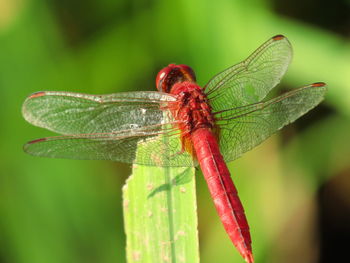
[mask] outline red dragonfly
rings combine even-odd
[[[280,80],[286,71],[292,56],[292,48],[286,37],[278,35],[268,40],[243,62],[228,68],[215,76],[202,88],[197,85],[194,71],[189,66],[171,64],[160,71],[156,79],[157,92],[147,91],[119,93],[106,95],[90,95],[77,93],[48,91],[34,93],[25,100],[23,107],[23,114],[25,119],[34,125],[62,134],[62,136],[43,138],[28,142],[23,148],[27,153],[38,156],[77,159],[91,159],[108,160],[154,166],[193,166],[199,163],[207,183],[218,213],[228,235],[244,259],[249,263],[253,263],[250,232],[243,208],[226,163],[234,160],[263,141],[275,132],[303,115],[322,101],[326,90],[325,83],[319,82],[293,90],[273,99],[263,100],[270,91]]]

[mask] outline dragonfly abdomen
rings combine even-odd
[[[219,150],[219,147],[215,136],[211,129],[205,128],[201,128],[196,130],[191,134],[191,138],[196,155],[204,176],[207,182],[210,193],[213,199],[217,211],[226,231],[235,246],[248,263],[252,263],[253,259],[251,245],[251,239],[249,231],[249,228],[242,204],[238,196],[237,191],[231,178],[229,171]]]

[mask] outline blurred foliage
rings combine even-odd
[[[257,262],[332,262],[346,256],[349,235],[350,203],[350,155],[349,151],[350,111],[350,20],[349,1],[261,1],[255,0],[239,1],[221,0],[213,1],[107,0],[44,1],[36,0],[0,0],[0,95],[2,99],[0,115],[1,126],[0,227],[0,262],[22,263],[35,262],[125,262],[125,239],[122,220],[121,188],[130,170],[129,166],[116,163],[97,161],[52,160],[36,158],[23,154],[21,147],[25,141],[52,133],[28,125],[21,117],[21,105],[27,95],[38,90],[60,90],[91,93],[106,93],[135,90],[154,90],[154,77],[160,68],[171,62],[190,64],[195,70],[200,84],[205,84],[214,74],[243,59],[268,38],[279,33],[286,35],[292,43],[295,53],[294,60],[280,88],[291,88],[318,81],[325,81],[329,87],[326,102],[254,150],[230,165],[233,176],[245,206],[252,233],[254,254]],[[197,184],[199,216],[201,262],[242,262],[222,227],[212,204],[204,181],[198,172]]]

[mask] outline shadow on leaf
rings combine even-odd
[[[168,191],[172,188],[170,187],[182,185],[190,182],[192,178],[192,174],[188,172],[188,169],[192,169],[190,168],[186,168],[183,172],[178,175],[169,183],[163,184],[154,189],[148,196],[147,198],[151,198],[157,194],[164,191]]]

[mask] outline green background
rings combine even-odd
[[[238,189],[250,224],[256,262],[331,262],[346,258],[350,237],[350,40],[350,1],[277,1],[181,0],[177,1],[137,0],[74,0],[0,0],[0,7],[0,166],[0,262],[12,263],[71,262],[125,262],[125,240],[122,218],[121,189],[131,170],[129,165],[102,161],[83,161],[36,158],[22,153],[22,145],[29,140],[53,134],[27,124],[21,116],[21,105],[27,95],[39,90],[58,90],[98,94],[139,90],[155,90],[154,81],[157,71],[169,63],[181,63],[191,65],[196,72],[199,84],[204,85],[214,74],[242,60],[267,39],[276,34],[286,34],[294,48],[294,60],[276,93],[318,81],[325,81],[330,86],[325,102],[314,110],[229,166]],[[197,184],[201,262],[243,262],[225,233],[217,216],[201,174],[197,171]]]

